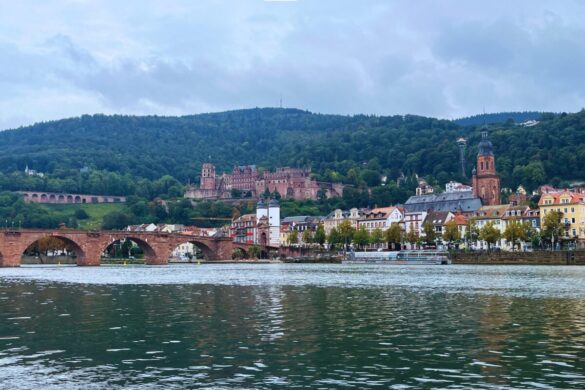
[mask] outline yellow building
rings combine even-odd
[[[585,193],[579,193],[566,190],[565,191],[543,194],[539,202],[541,223],[541,227],[544,228],[543,223],[546,214],[552,211],[558,211],[562,213],[562,217],[561,221],[564,225],[564,230],[563,239],[574,239],[578,246],[585,248]]]
[[[353,208],[348,211],[337,209],[333,212],[328,215],[323,221],[326,234],[329,235],[332,229],[337,227],[345,220],[349,220],[353,228],[357,229],[359,226],[359,220],[364,217],[365,213],[364,211],[356,208]]]

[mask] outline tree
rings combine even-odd
[[[476,242],[479,238],[479,229],[474,218],[469,218],[468,222],[467,223],[467,228],[465,233],[466,245],[467,246],[469,246],[472,242]]]
[[[428,245],[430,245],[434,244],[437,237],[437,233],[436,233],[434,225],[430,222],[428,222],[423,225],[424,238],[424,242]]]
[[[392,223],[390,227],[385,231],[384,236],[387,243],[390,249],[394,249],[396,246],[401,244],[403,236],[403,231],[398,223]]]
[[[303,231],[302,236],[302,240],[303,244],[307,245],[313,243],[313,232],[311,229],[307,229]]]
[[[505,230],[503,236],[507,241],[511,243],[513,252],[514,251],[517,243],[519,244],[519,241],[526,241],[527,237],[526,236],[526,230],[523,224],[515,218],[511,218],[508,222]]]
[[[370,241],[372,245],[373,243],[377,248],[384,240],[384,232],[379,228],[375,228],[372,232],[370,237]]]
[[[549,210],[544,216],[542,223],[542,239],[551,243],[551,249],[554,249],[555,243],[558,243],[562,234],[563,227],[561,222],[563,215],[563,213],[559,211]]]
[[[323,224],[319,224],[315,232],[313,239],[313,241],[321,246],[323,246],[326,240],[326,235]]]
[[[248,250],[248,254],[251,259],[258,259],[261,253],[261,248],[257,245],[251,245]]]
[[[234,207],[232,210],[231,216],[232,220],[236,220],[236,219],[240,218],[241,214],[240,210],[238,208]]]
[[[134,246],[134,244],[131,240],[127,239],[125,239],[121,247],[122,253],[122,257],[125,258],[129,258],[132,254],[132,250]]]
[[[87,212],[83,209],[80,208],[80,209],[75,210],[74,217],[79,220],[84,220],[89,218],[89,216]]]
[[[368,230],[362,225],[354,234],[353,240],[356,245],[361,249],[370,243],[370,234]]]
[[[444,226],[443,239],[450,244],[451,244],[460,240],[461,240],[461,235],[457,224],[455,220],[451,218],[451,220],[447,222]]]
[[[338,225],[337,230],[342,243],[344,244],[345,249],[347,249],[347,245],[352,241],[354,233],[355,233],[355,228],[354,228],[349,220],[344,220]]]
[[[415,230],[412,224],[411,223],[410,228],[406,235],[406,241],[410,243],[412,247],[413,246],[416,245],[419,241],[419,235],[418,231]]]
[[[232,188],[231,191],[231,197],[234,198],[241,198],[242,196],[242,192],[241,190],[236,188]]]
[[[541,236],[539,231],[533,227],[528,222],[524,222],[522,225],[524,231],[525,241],[530,242],[532,246],[532,248],[539,248],[541,245]]]
[[[243,259],[245,255],[244,256],[244,251],[240,248],[235,248],[232,252],[232,259],[236,260]]]
[[[288,238],[289,244],[292,245],[297,244],[299,240],[298,231],[296,230],[292,230],[289,235]]]
[[[487,243],[488,247],[488,251],[491,249],[491,245],[496,243],[501,237],[501,233],[495,226],[493,221],[490,221],[483,226],[480,230],[479,234],[479,238]]]
[[[338,245],[343,242],[342,241],[338,232],[337,228],[332,228],[327,238],[327,241],[331,249],[335,248]]]
[[[124,228],[129,225],[131,221],[130,217],[126,214],[122,212],[115,211],[107,214],[103,217],[102,228],[106,230],[119,230]]]

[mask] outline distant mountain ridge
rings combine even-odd
[[[341,181],[355,185],[379,186],[382,175],[392,181],[401,174],[417,174],[433,178],[439,184],[454,179],[464,180],[460,173],[456,138],[467,137],[467,176],[474,164],[480,132],[473,126],[463,126],[451,121],[412,115],[379,116],[359,115],[350,116],[317,114],[296,109],[257,108],[251,109],[177,117],[163,116],[84,115],[80,117],[41,123],[17,129],[0,132],[0,172],[7,173],[24,170],[24,166],[75,181],[81,167],[87,166],[94,170],[109,171],[154,180],[168,174],[182,182],[197,181],[202,162],[210,161],[216,165],[218,172],[231,170],[234,165],[255,164],[264,169],[271,169],[281,166],[310,167],[317,179],[325,181]],[[523,184],[529,187],[546,182],[585,178],[585,112],[572,114],[547,115],[539,125],[528,128],[498,124],[489,126],[503,185],[511,187]],[[514,120],[533,119],[537,113],[520,113]]]

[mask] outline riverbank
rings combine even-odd
[[[454,265],[460,264],[495,265],[585,265],[585,251],[536,251],[534,252],[464,252],[452,253],[448,256]]]

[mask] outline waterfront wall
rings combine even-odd
[[[52,265],[61,264],[71,264],[76,265],[76,259],[70,256],[43,256],[42,260],[37,256],[22,256],[21,260],[21,264],[31,265],[48,264]]]
[[[453,264],[475,264],[508,265],[585,265],[585,251],[538,251],[534,252],[463,252],[449,254]]]

